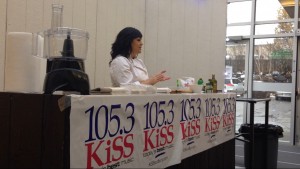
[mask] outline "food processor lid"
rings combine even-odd
[[[71,54],[76,58],[85,60],[87,55],[88,45],[89,33],[85,30],[80,29],[76,28],[66,27],[54,27],[35,34],[36,35],[33,39],[33,55],[38,57],[50,59],[63,57],[69,55],[67,54]],[[67,50],[65,49],[71,49],[73,50],[66,53],[65,53]],[[70,45],[66,47],[66,44]],[[71,43],[64,43],[66,42],[70,42]]]
[[[84,38],[89,39],[89,33],[86,31],[81,29],[68,27],[56,27],[44,31],[44,36],[52,36],[59,37],[61,36],[63,38],[67,37],[68,34],[71,35],[72,39],[77,39]]]

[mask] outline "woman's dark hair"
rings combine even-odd
[[[142,38],[142,35],[140,31],[135,28],[131,27],[127,27],[123,29],[122,29],[118,34],[115,41],[112,45],[111,52],[110,51],[111,57],[111,61],[119,55],[121,55],[127,58],[129,57],[132,49],[131,50],[131,45],[132,41],[136,38]]]

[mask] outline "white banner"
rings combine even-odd
[[[179,163],[183,159],[208,149],[234,138],[235,116],[236,101],[235,94],[219,94],[168,94],[146,95],[122,95],[118,96],[106,95],[87,95],[89,96],[75,95],[71,95],[70,134],[70,168],[164,168]]]

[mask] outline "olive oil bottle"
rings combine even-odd
[[[211,85],[212,83],[212,91],[213,93],[217,93],[217,81],[215,77],[215,74],[212,74]]]

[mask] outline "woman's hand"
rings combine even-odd
[[[161,81],[165,81],[170,79],[171,78],[165,75],[166,71],[164,70],[154,75],[148,79],[144,81],[141,81],[142,85],[143,84],[153,85]]]

